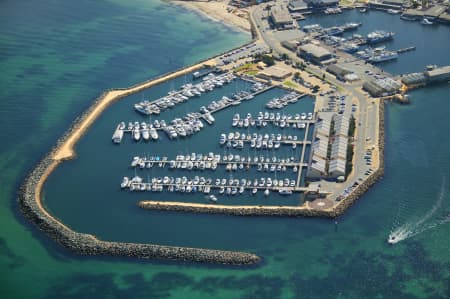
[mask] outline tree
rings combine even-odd
[[[262,58],[262,62],[266,64],[267,66],[271,66],[275,64],[274,59],[272,56],[267,55],[263,55]]]

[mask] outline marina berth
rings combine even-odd
[[[151,114],[159,115],[163,110],[171,108],[178,104],[186,101],[192,98],[199,96],[203,93],[206,93],[233,81],[237,77],[232,73],[227,73],[216,75],[211,72],[203,78],[202,82],[194,84],[188,83],[183,85],[177,90],[169,91],[167,95],[156,100],[151,101],[147,100],[134,104],[135,111],[145,115],[153,115]]]

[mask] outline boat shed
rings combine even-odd
[[[401,77],[401,80],[405,85],[410,86],[421,85],[425,83],[426,81],[426,79],[424,73],[418,72],[419,73],[414,73],[406,74]]]
[[[329,164],[329,170],[328,168],[329,177],[333,178],[337,178],[341,176],[345,176],[346,172],[346,161],[342,159],[333,159],[335,160],[331,160]]]
[[[347,155],[348,139],[344,137],[338,137],[334,139],[334,140],[331,147],[331,156],[330,154],[331,159],[343,159],[345,160],[347,157]]]
[[[321,137],[320,139],[316,139],[313,144],[312,146],[313,154],[316,155],[317,155],[325,159],[327,158],[328,147],[329,141],[328,137]]]
[[[311,161],[309,164],[308,170],[307,174],[308,178],[315,179],[319,179],[326,176],[326,160],[314,154],[313,153]]]
[[[349,128],[349,122],[350,124],[349,118],[343,115],[339,114],[336,114],[334,118],[334,126],[335,136],[342,136],[346,137],[348,136]]]
[[[330,135],[331,125],[332,118],[334,114],[333,112],[320,112],[318,118],[319,116],[319,120],[315,125],[315,136],[322,136],[327,137]]]
[[[299,56],[316,64],[329,64],[335,62],[335,60],[331,52],[324,48],[311,43],[307,43],[299,47],[299,49],[298,56]]]

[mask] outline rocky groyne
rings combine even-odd
[[[202,62],[195,65],[160,76],[156,78],[125,89],[116,89],[105,92],[93,102],[91,106],[81,115],[75,119],[69,128],[52,149],[27,176],[20,188],[18,195],[19,206],[24,215],[41,230],[58,243],[78,254],[87,255],[103,255],[153,259],[174,260],[192,262],[235,265],[249,265],[258,263],[261,259],[257,255],[243,252],[229,251],[148,244],[129,243],[102,241],[92,235],[75,232],[47,212],[41,201],[42,188],[46,180],[56,167],[65,160],[75,158],[73,147],[99,115],[112,103],[124,97],[150,87],[181,73],[202,67]],[[71,153],[61,153],[61,148],[69,149]],[[110,96],[109,100],[105,102],[106,96]]]
[[[237,216],[272,216],[295,217],[330,217],[330,211],[326,210],[317,210],[303,207],[287,206],[282,206],[278,207],[274,206],[233,206],[210,204],[211,205],[206,204],[163,202],[145,201],[141,201],[137,204],[140,208],[150,210],[186,212],[194,213],[215,214],[223,214]]]
[[[57,165],[57,161],[53,160],[50,154],[41,161],[32,172],[28,175],[20,189],[18,198],[21,210],[25,216],[41,230],[54,240],[77,254],[86,255],[118,256],[151,259],[175,260],[180,261],[234,265],[249,265],[258,263],[260,259],[257,255],[249,253],[241,252],[182,247],[132,243],[112,242],[99,240],[95,236],[76,232],[69,228],[49,214],[43,207],[40,201],[40,191],[42,187],[42,179],[46,177]]]

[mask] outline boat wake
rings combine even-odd
[[[445,177],[443,177],[443,181],[441,187],[440,193],[436,202],[430,210],[422,217],[419,220],[407,222],[401,225],[399,223],[395,223],[393,228],[387,240],[389,244],[395,244],[406,239],[410,238],[448,222],[450,222],[450,213],[447,211],[443,216],[438,213],[439,210],[446,210],[443,209],[444,199],[446,194],[445,183]]]

